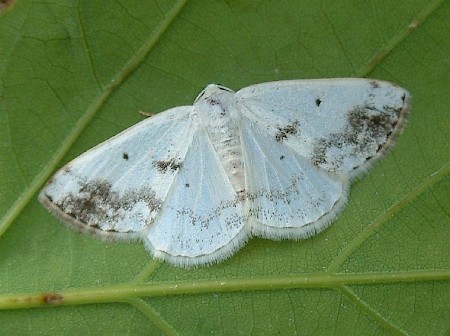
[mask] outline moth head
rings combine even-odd
[[[214,99],[220,100],[219,99],[223,96],[229,96],[230,94],[234,94],[234,91],[221,85],[217,84],[208,84],[200,93],[195,100],[194,105],[202,100],[209,101],[214,101]]]

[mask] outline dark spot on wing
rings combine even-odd
[[[322,101],[321,101],[318,97],[315,101],[317,107],[319,107]]]
[[[130,156],[126,153],[123,153],[122,156],[123,159],[127,161],[128,161],[129,157]]]
[[[289,137],[288,136],[297,134],[300,132],[299,127],[299,122],[297,121],[293,121],[295,122],[290,123],[283,127],[278,127],[278,131],[275,135],[276,142],[280,142],[287,139]]]
[[[336,171],[347,162],[352,165],[357,167],[362,164],[360,157],[368,160],[384,147],[391,145],[388,140],[396,126],[398,120],[397,111],[392,107],[385,106],[382,110],[377,110],[370,106],[359,107],[350,110],[347,114],[347,124],[341,132],[332,133],[326,138],[318,139],[314,145],[313,154],[311,159],[313,164],[327,169],[331,171]]]
[[[324,139],[319,139],[315,145],[314,147],[312,159],[312,163],[317,166],[324,166],[327,162],[327,158],[326,160],[327,154],[327,149],[331,146],[331,142],[328,142]]]
[[[282,154],[279,159],[282,160],[285,158],[284,154],[283,156]]]
[[[134,191],[129,191],[120,194],[113,190],[112,186],[108,181],[96,179],[88,182],[78,181],[79,189],[76,194],[70,193],[58,200],[53,199],[52,202],[61,209],[61,211],[89,227],[107,232],[124,232],[115,227],[124,220],[146,221],[149,214],[159,210],[161,204],[161,200],[157,199],[154,191],[149,187],[143,187]],[[145,208],[140,211],[129,212],[137,203],[141,203]]]
[[[370,82],[370,86],[373,88],[379,88],[380,86],[378,82],[374,80],[371,80]]]
[[[160,173],[165,173],[169,171],[173,172],[182,168],[182,162],[178,162],[173,159],[165,160],[154,161],[153,164],[157,169]]]
[[[187,182],[185,185],[186,188],[189,188],[190,186],[189,182],[188,184]]]
[[[350,125],[346,133],[351,143],[356,143],[357,135],[362,133],[366,134],[364,138],[376,138],[378,137],[387,138],[390,134],[395,126],[396,120],[392,120],[392,114],[385,113],[369,114],[364,108],[356,108],[348,113],[347,118]],[[388,111],[389,107],[384,107],[384,111]]]
[[[245,189],[242,189],[238,191],[237,190],[238,200],[243,201],[246,199],[246,193]]]
[[[208,104],[212,106],[219,105],[221,104],[220,100],[212,98],[213,97],[208,97],[206,101],[208,102]]]

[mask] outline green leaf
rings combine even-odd
[[[450,331],[450,248],[450,1],[409,1],[407,5],[393,1],[239,1],[143,1],[18,1],[5,10],[0,17],[0,334],[132,334],[220,334],[409,335],[444,335]],[[220,83],[234,89],[261,82],[288,78],[369,77],[393,81],[413,93],[413,110],[405,130],[393,151],[365,177],[353,185],[348,205],[332,226],[321,234],[304,241],[272,241],[254,238],[232,258],[214,266],[185,270],[152,260],[141,243],[108,243],[68,230],[39,205],[35,195],[55,170],[84,151],[142,119],[138,111],[159,112],[173,106],[190,104],[206,83]]]

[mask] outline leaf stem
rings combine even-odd
[[[148,283],[132,285],[128,284],[123,284],[98,288],[85,288],[56,292],[16,294],[0,296],[0,310],[9,309],[19,309],[52,306],[64,306],[118,302],[129,303],[130,299],[148,297],[157,297],[175,295],[193,295],[209,293],[230,292],[240,292],[306,288],[332,288],[339,290],[340,286],[360,284],[376,285],[381,283],[416,282],[450,280],[450,271],[415,271],[413,272],[379,273],[355,274],[329,274],[325,273],[270,277],[215,280],[207,280],[191,282],[183,281],[176,282]]]

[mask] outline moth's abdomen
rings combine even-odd
[[[244,174],[241,144],[237,126],[232,120],[222,128],[212,130],[208,132],[214,148],[224,169],[234,188],[238,194],[243,193],[245,184],[244,181]]]

